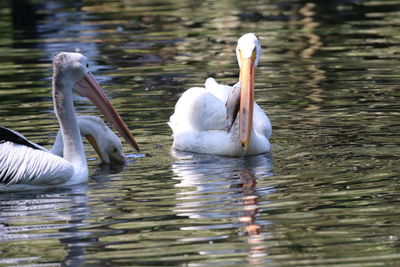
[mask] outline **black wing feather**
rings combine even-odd
[[[40,146],[27,140],[24,136],[12,130],[5,127],[0,126],[0,143],[3,142],[7,142],[7,141],[26,146],[36,149],[43,150]]]

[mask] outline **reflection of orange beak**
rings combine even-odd
[[[76,90],[80,92],[81,95],[86,97],[94,103],[108,120],[111,122],[116,129],[127,142],[137,151],[139,151],[139,148],[128,128],[118,113],[114,108],[107,98],[103,90],[89,71],[83,79],[78,82],[75,86]]]
[[[249,58],[242,58],[241,61],[240,75],[241,91],[239,113],[239,135],[241,143],[245,151],[247,151],[250,142],[253,122],[254,98],[254,80],[255,74],[254,57]]]

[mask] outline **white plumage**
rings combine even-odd
[[[246,79],[242,77],[240,82],[233,87],[219,84],[212,78],[208,78],[205,83],[205,88],[201,87],[194,87],[186,90],[176,103],[174,113],[170,118],[169,125],[173,132],[173,148],[178,150],[201,153],[234,156],[254,155],[264,153],[270,151],[270,144],[269,139],[272,133],[272,127],[269,119],[263,110],[254,101],[251,94],[247,97],[240,96],[235,90],[241,90],[245,87],[253,90],[254,83],[251,85],[244,84],[249,81],[241,81]],[[254,34],[247,34],[239,38],[237,52],[239,64],[241,68],[241,76],[243,68],[251,72],[254,78],[254,70],[261,53],[261,48],[257,39]],[[254,105],[254,107],[244,107],[252,110],[242,114],[242,120],[249,120],[249,133],[247,133],[251,138],[242,137],[239,132],[240,128],[239,122],[242,108],[239,108],[239,103],[242,105],[248,98]],[[251,57],[252,61],[250,67],[241,67],[245,64],[250,64],[240,59],[247,57]],[[251,76],[247,79],[251,80]]]
[[[54,185],[67,182],[74,173],[74,168],[67,160],[48,152],[9,142],[6,142],[0,145],[0,172],[0,182],[6,185],[17,184],[48,185]]]
[[[230,93],[233,87],[219,84],[212,78],[208,78],[205,84],[205,88],[199,87],[193,87],[184,92],[176,104],[174,113],[170,118],[169,125],[173,131],[174,140],[173,145],[174,149],[199,153],[233,156],[254,155],[264,153],[270,150],[270,145],[269,138],[271,137],[272,129],[270,121],[264,111],[255,102],[254,109],[254,122],[251,141],[248,149],[245,153],[239,139],[238,130],[238,120],[235,121],[230,131],[226,130],[230,126],[230,121],[226,119],[226,109],[225,104]]]

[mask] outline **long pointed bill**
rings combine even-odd
[[[137,151],[139,151],[139,148],[134,138],[130,132],[128,128],[118,113],[114,108],[107,98],[103,90],[89,71],[83,79],[76,83],[74,89],[78,91],[81,95],[86,97],[94,103],[108,120],[111,122],[116,129],[127,142]]]
[[[85,135],[86,138],[95,150],[98,155],[103,162],[107,161],[106,160],[101,152],[101,151],[98,145],[96,139],[92,136],[94,135],[88,134]]]
[[[247,151],[250,142],[253,122],[254,98],[254,83],[255,71],[254,60],[251,56],[251,58],[245,58],[241,60],[240,78],[241,86],[241,91],[239,113],[239,135],[241,143],[245,151]]]

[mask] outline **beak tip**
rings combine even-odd
[[[243,150],[246,151],[247,151],[248,146],[245,141],[241,141],[241,145]]]
[[[139,146],[138,145],[135,140],[131,140],[131,142],[130,143],[134,150],[138,153],[140,152]]]

